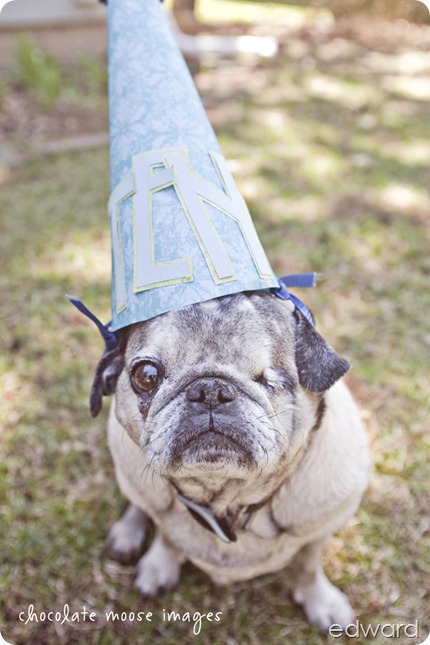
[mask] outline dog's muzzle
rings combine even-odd
[[[244,430],[238,422],[240,399],[239,392],[235,385],[230,382],[219,377],[202,377],[189,384],[184,391],[185,405],[184,412],[176,434],[172,452],[172,458],[173,464],[179,465],[185,456],[191,461],[211,463],[223,461],[229,462],[233,460],[245,463],[249,466],[255,459],[249,444],[249,438]]]

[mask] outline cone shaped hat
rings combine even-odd
[[[257,235],[247,208],[228,169],[183,57],[171,33],[159,0],[108,0],[111,197],[108,204],[112,238],[112,331],[183,306],[242,291],[276,288],[278,284]]]

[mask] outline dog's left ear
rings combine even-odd
[[[122,371],[124,366],[124,355],[127,338],[127,334],[124,329],[117,332],[118,344],[111,350],[106,349],[102,357],[97,366],[90,393],[90,411],[92,416],[95,417],[99,414],[102,406],[102,397],[112,395],[115,391],[118,378]]]
[[[300,385],[313,392],[322,392],[328,389],[348,371],[350,366],[348,362],[336,353],[333,349],[320,335],[306,319],[303,315],[297,311],[293,313],[296,320],[296,335],[295,356]]]

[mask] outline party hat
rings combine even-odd
[[[108,0],[109,82],[111,193],[108,206],[112,238],[112,331],[187,305],[234,293],[279,287],[256,232],[246,205],[229,171],[186,64],[170,30],[160,0]]]

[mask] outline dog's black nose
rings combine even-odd
[[[223,403],[227,403],[233,401],[236,397],[236,392],[234,386],[218,379],[209,378],[207,379],[201,379],[190,386],[186,392],[186,397],[190,402],[203,404],[209,407],[213,407]]]

